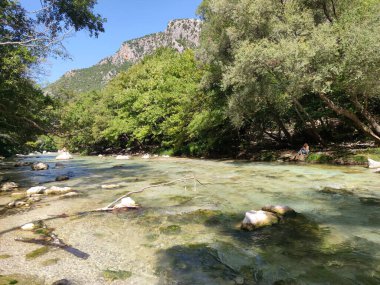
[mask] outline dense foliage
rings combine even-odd
[[[2,0],[0,4],[0,155],[7,155],[23,149],[28,141],[35,139],[39,135],[49,132],[52,120],[50,111],[54,105],[51,99],[43,95],[41,90],[36,85],[31,78],[31,69],[35,68],[40,61],[50,53],[61,55],[62,51],[61,40],[65,33],[72,28],[76,30],[86,29],[92,34],[96,36],[104,30],[102,24],[104,20],[98,15],[93,14],[92,9],[97,1],[91,0],[80,1],[46,0],[41,1],[42,8],[37,11],[26,11],[17,0]]]
[[[343,120],[378,143],[380,142],[379,108],[380,40],[380,2],[375,0],[333,1],[321,0],[314,1],[304,0],[205,0],[200,7],[200,12],[205,21],[203,29],[202,59],[212,66],[212,72],[205,77],[210,89],[217,87],[228,97],[229,114],[235,125],[249,135],[251,140],[261,140],[264,134],[272,138],[283,139],[290,142],[296,132],[307,132],[312,140],[323,143],[322,132],[334,137],[333,129],[338,119]],[[352,138],[352,132],[347,133]]]
[[[73,149],[81,151],[104,150],[109,147],[121,149],[132,148],[136,150],[143,149],[180,153],[195,154],[210,151],[216,151],[218,142],[203,132],[210,131],[218,126],[214,119],[219,116],[220,111],[211,110],[210,114],[205,114],[205,108],[211,108],[210,104],[213,100],[207,100],[207,96],[203,95],[198,87],[204,71],[197,66],[193,52],[188,50],[181,54],[171,49],[160,49],[154,55],[146,57],[143,61],[135,65],[125,72],[120,73],[104,90],[98,92],[84,93],[68,101],[62,109],[62,129],[66,134],[66,145]]]
[[[67,92],[62,96],[55,117],[62,139],[60,143],[74,151],[89,152],[144,150],[190,155],[230,155],[261,148],[280,147],[308,142],[325,145],[335,142],[362,140],[370,140],[380,143],[380,52],[380,2],[376,0],[356,0],[350,1],[322,0],[204,0],[199,9],[199,13],[204,20],[200,47],[194,52],[190,50],[180,53],[170,49],[160,49],[116,77],[103,89],[85,93]],[[17,92],[17,97],[32,93],[21,91],[34,87],[25,75],[26,67],[30,67],[40,55],[34,50],[22,45],[0,45],[0,52],[10,56],[1,58],[1,68],[9,72],[0,75],[2,82],[0,87],[10,86],[13,93],[16,85],[23,89]],[[30,116],[26,120],[18,113],[17,118],[23,120],[25,128],[35,123],[28,131],[39,130],[38,126],[49,120],[49,116],[42,116],[37,107],[46,106],[46,98],[35,93],[35,100],[26,111],[21,102],[18,108]],[[88,79],[84,84],[94,84],[89,81],[102,77],[107,65],[97,70],[84,70]],[[89,18],[88,28],[100,32],[103,28],[92,24],[102,19],[95,15]],[[3,127],[1,139],[16,135],[11,125]],[[0,101],[3,110],[12,110],[12,96],[8,95],[9,106]],[[64,14],[62,19],[51,18],[76,27],[74,22],[64,20],[71,14]],[[25,132],[26,137],[16,137],[16,141],[25,141],[29,132]],[[11,114],[1,119],[9,125]],[[94,1],[83,1],[91,8]],[[42,1],[51,4],[64,2]],[[19,121],[13,127],[19,126],[23,122]],[[34,24],[27,22],[26,27]]]

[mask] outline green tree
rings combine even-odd
[[[0,4],[0,154],[7,155],[20,150],[27,140],[32,140],[39,134],[49,132],[49,125],[50,111],[53,105],[52,100],[44,96],[41,91],[31,79],[31,71],[39,64],[41,59],[52,53],[56,55],[64,55],[64,50],[61,41],[71,29],[76,31],[85,29],[89,31],[90,35],[98,36],[99,33],[104,31],[103,26],[104,19],[93,13],[93,8],[97,1],[92,0],[77,1],[53,0],[41,0],[41,9],[37,11],[26,11],[18,1],[10,0],[2,0]]]

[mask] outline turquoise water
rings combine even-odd
[[[122,194],[150,185],[166,182],[184,177],[195,176],[203,185],[191,180],[148,189],[131,197],[142,206],[140,210],[115,213],[96,213],[65,219],[54,219],[45,222],[66,242],[91,256],[85,261],[61,250],[53,250],[34,260],[25,260],[24,255],[39,246],[12,242],[20,231],[5,232],[0,235],[0,254],[10,254],[10,258],[0,260],[0,274],[26,274],[37,277],[47,283],[60,278],[72,279],[79,284],[303,284],[380,284],[380,190],[379,175],[365,168],[337,166],[197,160],[175,158],[137,159],[118,161],[113,158],[77,157],[73,160],[62,162],[65,168],[55,168],[54,156],[43,156],[26,160],[48,162],[51,168],[45,171],[33,172],[29,167],[13,168],[11,162],[4,162],[0,175],[9,177],[26,188],[40,184],[48,186],[69,186],[83,194],[77,198],[61,200],[54,197],[46,198],[23,213],[5,213],[0,219],[0,232],[35,219],[41,219],[64,213],[69,214],[104,207]],[[239,226],[246,211],[259,209],[268,204],[288,205],[297,211],[299,215],[278,225],[252,232],[240,231]],[[131,276],[124,280],[107,281],[101,272],[105,270],[121,270],[131,272]],[[69,175],[72,179],[62,182],[53,182],[56,175]],[[0,195],[0,205],[5,205],[11,198],[9,193]],[[123,184],[117,189],[101,189],[102,184]],[[42,266],[45,260],[58,259],[57,264]]]

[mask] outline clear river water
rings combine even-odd
[[[2,212],[0,216],[0,275],[13,277],[21,284],[51,284],[56,280],[66,278],[74,284],[304,284],[380,284],[380,175],[366,168],[341,166],[201,160],[176,158],[134,159],[121,161],[111,157],[104,158],[75,156],[73,160],[61,162],[62,166],[56,167],[55,155],[23,158],[23,161],[46,161],[51,168],[43,171],[32,171],[30,166],[13,168],[14,160],[1,161],[0,175],[18,183],[24,188],[38,185],[51,186],[69,186],[80,192],[81,196],[69,199],[60,199],[54,196],[45,198],[28,209]],[[40,245],[18,242],[13,239],[31,234],[16,228],[28,222],[54,217],[54,215],[71,214],[103,207],[128,191],[138,190],[149,185],[162,183],[194,175],[202,184],[189,180],[152,188],[131,196],[142,208],[123,212],[97,213],[45,220],[45,224],[54,229],[54,233],[71,246],[90,255],[86,260],[58,248],[52,248],[35,258],[26,258],[27,254],[41,247]],[[271,205],[289,205],[299,213],[295,218],[290,218],[277,225],[250,232],[239,230],[246,211],[255,210]],[[11,193],[1,193],[0,198],[0,210],[12,200]],[[53,181],[57,175],[69,175],[71,180],[60,182]],[[122,184],[118,189],[101,189],[102,184]]]

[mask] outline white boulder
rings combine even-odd
[[[55,159],[58,160],[66,160],[73,159],[73,156],[68,152],[63,152],[59,154]]]
[[[1,183],[1,187],[0,190],[3,191],[13,191],[13,190],[18,188],[20,186],[17,183],[13,182],[6,182],[2,184]]]
[[[28,223],[22,226],[21,227],[22,230],[29,231],[34,230],[36,227],[37,226],[33,223]]]
[[[51,195],[62,194],[68,193],[72,191],[72,188],[68,187],[61,187],[53,186],[43,192],[47,195]]]
[[[150,154],[145,154],[141,157],[144,159],[150,159],[151,158]]]
[[[128,197],[127,198],[123,198],[120,202],[120,203],[117,204],[113,207],[117,209],[118,208],[124,208],[128,207],[129,208],[133,208],[137,207],[137,204],[136,203],[132,198]]]
[[[245,217],[241,225],[241,229],[248,230],[252,230],[263,227],[270,226],[279,222],[278,218],[274,213],[260,210],[258,211],[250,210],[252,211],[246,212]]]
[[[129,160],[130,158],[130,156],[126,155],[120,155],[116,156],[116,159],[119,160]]]
[[[380,162],[378,161],[373,160],[368,158],[368,167],[371,168],[380,168]]]
[[[31,166],[32,170],[47,170],[49,167],[49,165],[45,163],[40,162],[36,162],[38,163],[35,163]]]
[[[44,192],[47,188],[43,186],[35,186],[30,188],[26,191],[27,195],[40,194],[44,193]]]

